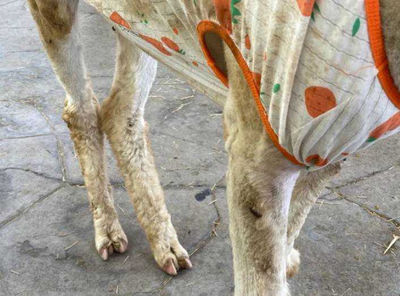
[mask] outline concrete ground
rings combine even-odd
[[[183,295],[188,296],[231,295],[233,290],[232,264],[224,181],[216,186],[215,203],[210,204],[212,195],[200,202],[195,199],[196,194],[213,186],[224,176],[227,160],[222,141],[221,110],[208,99],[192,89],[161,66],[148,104],[146,117],[151,126],[151,136],[157,164],[169,208],[182,243],[192,254],[193,270],[183,272],[173,279],[157,269],[144,235],[135,219],[133,210],[109,149],[109,169],[120,219],[130,241],[129,249],[126,254],[113,256],[108,262],[103,262],[94,250],[93,231],[86,193],[67,129],[61,118],[64,93],[53,74],[24,0],[0,0],[0,295]],[[400,136],[394,136],[369,150],[349,158],[340,176],[334,179],[314,208],[296,244],[302,254],[301,273],[290,281],[293,295],[367,295],[400,296],[400,241],[384,256],[383,251],[400,229]],[[98,98],[106,98],[112,80],[114,53],[114,32],[92,9],[82,4],[80,17],[89,70]]]

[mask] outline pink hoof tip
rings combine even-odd
[[[177,275],[177,271],[175,267],[172,259],[168,259],[163,268],[164,271],[168,274],[173,276]]]
[[[189,258],[184,258],[184,259],[179,261],[179,265],[183,268],[186,269],[190,269],[192,268],[192,264]]]
[[[116,251],[120,253],[124,253],[127,250],[128,244],[129,243],[124,240],[121,240],[118,247],[114,247]]]
[[[114,251],[114,249],[112,245],[111,244],[108,248],[108,253],[110,257],[113,253]]]
[[[101,248],[99,252],[100,256],[104,261],[108,260],[108,252],[107,248]]]

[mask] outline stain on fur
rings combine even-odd
[[[250,212],[257,218],[261,218],[262,216],[262,214],[257,211],[253,208],[249,208]]]

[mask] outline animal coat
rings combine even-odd
[[[177,72],[196,88],[210,96],[226,96],[229,84],[223,64],[220,60],[222,48],[211,41],[217,39],[228,45],[240,66],[255,98],[249,98],[249,104],[256,103],[267,133],[280,151],[294,163],[303,164],[312,169],[322,167],[370,145],[377,140],[399,131],[400,121],[400,95],[390,76],[380,27],[379,0],[244,0],[87,0],[123,34],[142,49]]]

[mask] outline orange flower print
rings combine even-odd
[[[167,37],[162,37],[161,40],[166,46],[175,51],[181,54],[185,55],[185,51],[179,48],[179,46],[172,40]]]
[[[192,61],[192,64],[197,67],[199,66],[197,62],[196,61]]]
[[[179,32],[177,28],[175,27],[174,26],[173,31],[177,36],[179,33]]]
[[[222,26],[227,29],[229,33],[232,33],[232,22],[230,0],[213,0],[216,13],[217,19]]]
[[[165,48],[161,42],[153,38],[140,34],[139,33],[139,37],[146,41],[152,45],[159,50],[159,51],[168,56],[171,56],[171,53]]]
[[[367,141],[368,142],[372,142],[384,135],[384,134],[397,128],[400,127],[400,112],[397,112],[395,115],[390,118],[385,122],[376,128],[371,132]]]
[[[175,42],[170,39],[166,37],[162,37],[161,40],[163,43],[171,49],[178,52],[179,51],[179,47]]]
[[[110,19],[114,22],[122,26],[123,26],[128,29],[131,30],[131,27],[129,23],[125,20],[115,11],[110,15]]]
[[[311,155],[306,158],[306,162],[312,164],[316,166],[324,166],[328,164],[328,159],[323,159],[317,154],[313,154],[315,155]]]
[[[249,51],[251,48],[251,43],[249,35],[247,34],[245,37],[245,46]]]
[[[261,74],[256,72],[251,72],[253,79],[254,82],[256,86],[258,91],[260,90],[261,84]]]
[[[301,12],[303,15],[304,16],[311,16],[311,15],[313,8],[315,0],[297,0],[297,3]]]
[[[335,96],[332,91],[327,88],[323,87],[316,86],[312,86],[307,88],[305,92],[305,102],[307,110],[310,116],[317,117],[335,107],[336,107],[336,100]]]

